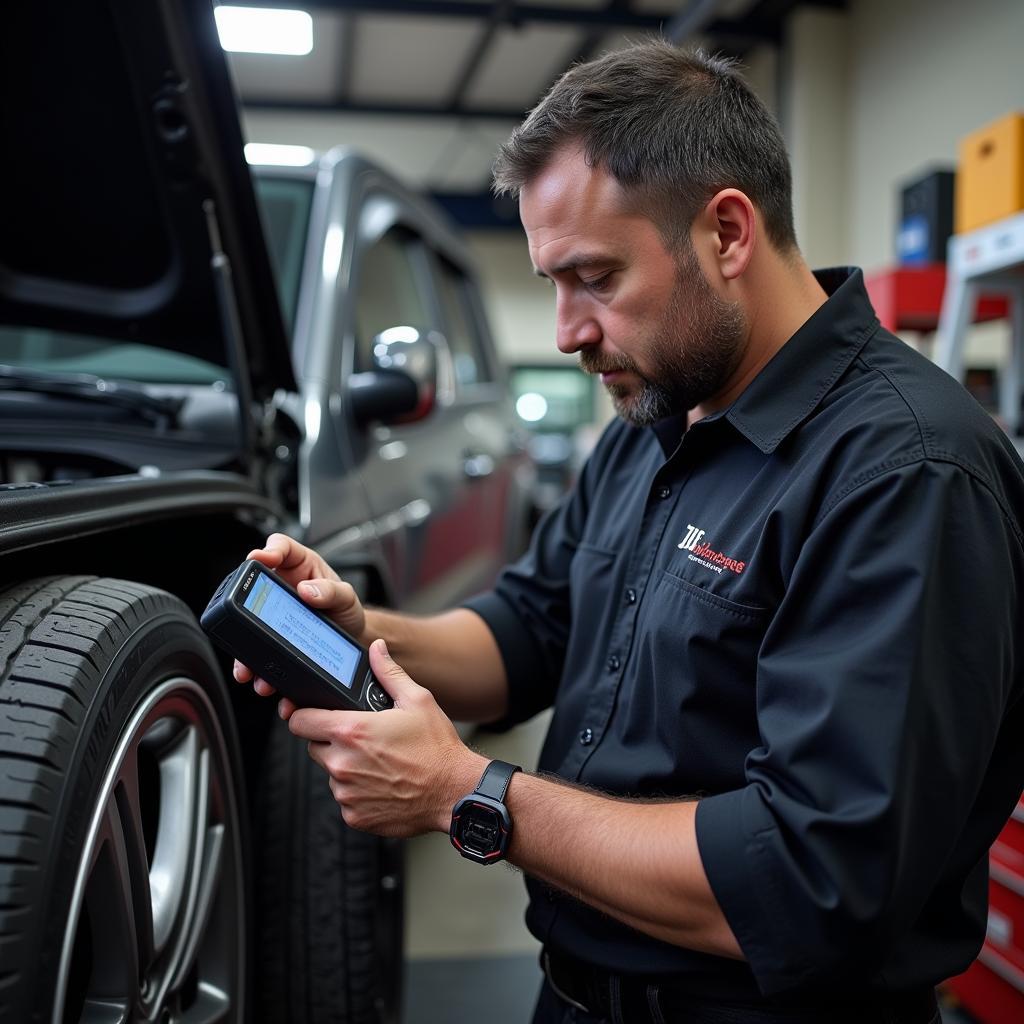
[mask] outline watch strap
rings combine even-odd
[[[519,766],[497,759],[491,761],[485,769],[476,788],[476,793],[502,803],[509,784],[514,773],[521,770]]]

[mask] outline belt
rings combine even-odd
[[[676,979],[616,974],[545,948],[541,952],[541,966],[549,985],[563,1001],[593,1016],[615,1024],[825,1024],[931,1024],[939,1019],[934,989],[857,998],[837,997],[833,1003],[780,1005],[769,1000],[756,1003],[730,1002],[687,993]]]

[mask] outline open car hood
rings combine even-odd
[[[159,346],[234,370],[238,393],[266,397],[277,388],[295,389],[287,339],[243,147],[236,101],[209,0],[36,0],[6,6],[0,44],[0,324],[29,325]]]

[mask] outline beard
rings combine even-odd
[[[636,426],[647,426],[677,413],[685,412],[712,398],[723,389],[738,364],[744,348],[745,320],[738,304],[724,301],[713,290],[703,274],[693,248],[689,246],[680,257],[675,286],[664,313],[648,339],[636,347],[644,351],[648,368],[643,372],[632,358],[621,354],[610,360],[596,350],[586,349],[579,353],[579,365],[585,372],[594,374],[625,370],[635,376],[639,384],[608,383],[607,388],[618,416]]]

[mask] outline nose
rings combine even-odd
[[[599,344],[602,338],[602,333],[600,325],[587,308],[570,294],[560,293],[557,298],[556,315],[556,345],[563,354],[573,354],[587,347]]]

